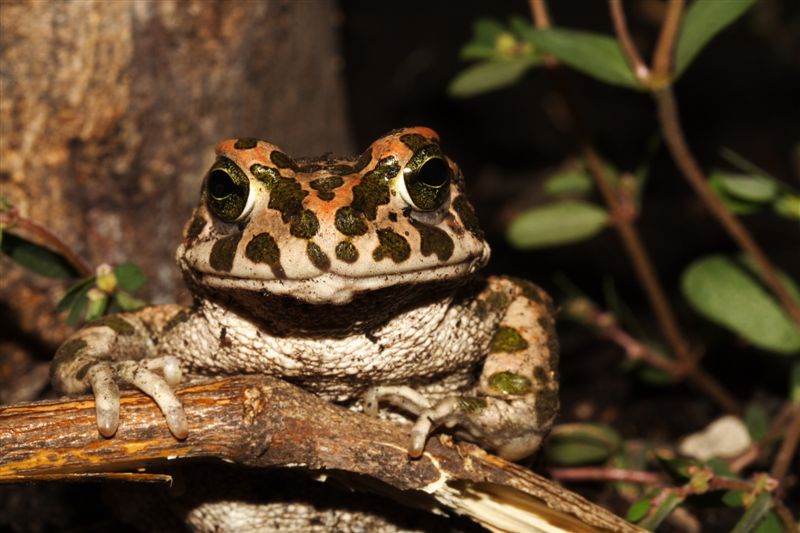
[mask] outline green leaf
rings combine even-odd
[[[774,180],[758,175],[731,174],[729,173],[716,172],[712,175],[715,175],[726,192],[732,196],[745,201],[759,203],[771,202],[776,196],[778,192],[778,185]]]
[[[582,169],[580,170],[572,170],[559,173],[548,178],[545,182],[543,187],[544,193],[553,196],[578,195],[587,195],[592,189],[593,185],[591,177]]]
[[[85,292],[75,299],[75,300],[71,307],[66,321],[68,325],[75,326],[79,322],[85,311],[89,303],[89,300]]]
[[[741,507],[743,504],[744,492],[739,490],[730,490],[723,495],[721,499],[724,504],[729,507]]]
[[[695,310],[710,320],[734,332],[758,347],[778,353],[789,354],[800,352],[800,331],[779,305],[749,273],[730,259],[720,255],[710,255],[697,260],[690,265],[682,275],[682,291]]]
[[[650,509],[651,505],[651,498],[642,498],[633,503],[629,508],[626,514],[626,519],[630,522],[637,522],[646,516]]]
[[[3,253],[7,255],[14,261],[26,268],[40,275],[53,278],[75,278],[80,275],[75,268],[61,255],[51,250],[13,234],[8,231],[4,231],[1,246]]]
[[[795,362],[792,366],[790,373],[790,390],[789,397],[792,403],[800,403],[800,362]]]
[[[652,514],[639,523],[640,527],[653,531],[666,519],[683,500],[685,498],[675,495],[672,491],[668,495],[660,504]]]
[[[756,531],[759,526],[766,518],[768,513],[773,506],[773,501],[770,493],[765,491],[760,493],[752,505],[746,511],[731,531],[731,533],[748,533]]]
[[[776,214],[793,220],[800,221],[800,195],[788,194],[784,194],[779,197],[773,205],[773,208]]]
[[[590,203],[573,201],[550,204],[532,208],[525,211],[512,221],[507,230],[507,238],[513,246],[523,249],[531,249],[562,245],[580,241],[593,236],[601,231],[607,225],[609,217],[607,212],[603,209]]]
[[[141,269],[136,265],[132,263],[125,263],[117,266],[114,270],[114,272],[120,287],[128,291],[134,292],[143,286],[146,280],[145,276]]]
[[[94,298],[88,298],[88,304],[85,317],[86,321],[91,321],[103,316],[105,310],[108,303],[108,296],[103,293],[100,297]]]
[[[759,203],[755,203],[740,199],[729,194],[718,174],[713,174],[709,176],[708,183],[710,187],[730,210],[736,214],[751,214],[760,211],[764,206]]]
[[[618,451],[622,443],[621,436],[611,427],[603,424],[589,423],[571,423],[556,426],[551,432],[545,452],[545,456],[550,463],[561,465],[575,465],[597,463],[606,460]]]
[[[56,312],[60,312],[72,307],[81,296],[84,296],[93,285],[95,281],[95,276],[84,278],[69,288],[56,306]]]
[[[768,511],[765,518],[761,523],[756,530],[756,533],[786,533],[782,523],[777,514],[772,511]]]
[[[495,46],[472,42],[474,43],[469,43],[463,46],[459,54],[461,59],[466,60],[476,60],[493,58],[496,54]]]
[[[760,441],[767,433],[769,425],[769,420],[766,411],[758,404],[751,403],[747,405],[744,414],[744,422],[753,441]]]
[[[551,54],[564,63],[583,73],[610,84],[636,89],[642,89],[639,84],[625,58],[622,50],[617,40],[607,35],[587,32],[555,28],[544,30],[529,28],[524,31],[523,37],[534,44],[539,50]]]
[[[676,45],[675,58],[675,80],[679,77],[709,41],[718,33],[737,19],[754,4],[756,0],[696,0],[691,3],[684,16]]]
[[[123,291],[117,291],[114,296],[114,303],[123,311],[135,311],[147,305],[145,301],[134,297]]]
[[[494,47],[495,40],[506,30],[502,23],[496,20],[488,18],[481,18],[476,20],[473,27],[474,42]]]
[[[525,72],[541,63],[541,59],[533,56],[526,56],[517,58],[505,59],[492,59],[484,61],[469,67],[460,72],[451,82],[447,90],[450,96],[458,98],[467,98],[509,86],[521,79]]]

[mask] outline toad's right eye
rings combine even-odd
[[[225,157],[220,157],[211,168],[206,179],[206,190],[207,204],[212,213],[225,222],[231,223],[239,221],[245,218],[252,207],[252,202],[249,197],[251,193],[248,179],[245,173],[231,160]]]

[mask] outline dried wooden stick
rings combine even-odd
[[[279,379],[249,375],[186,386],[177,392],[186,409],[190,426],[189,437],[183,441],[174,440],[157,408],[149,398],[133,390],[122,395],[120,428],[112,439],[102,438],[96,430],[93,399],[87,397],[13,405],[0,409],[0,483],[18,482],[83,473],[113,473],[148,466],[151,472],[171,461],[190,458],[216,458],[256,467],[290,466],[310,469],[337,470],[367,475],[399,489],[427,492],[441,504],[495,531],[606,531],[629,532],[643,531],[583,498],[522,467],[496,457],[469,443],[455,443],[447,435],[430,439],[424,455],[416,461],[409,458],[406,451],[408,435],[405,427],[336,406]]]

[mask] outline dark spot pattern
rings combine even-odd
[[[84,350],[88,347],[87,342],[81,339],[72,339],[64,343],[59,347],[54,356],[54,363],[59,364],[66,364],[72,361]]]
[[[264,263],[269,265],[276,278],[282,279],[286,277],[285,272],[280,263],[280,250],[274,238],[268,233],[260,233],[252,238],[248,243],[245,249],[245,256],[251,261],[255,263]]]
[[[352,173],[356,173],[360,172],[366,168],[372,160],[372,150],[373,149],[369,148],[360,155],[352,169]]]
[[[531,389],[531,382],[529,378],[520,374],[508,371],[494,373],[488,377],[488,385],[493,388],[500,391],[505,394],[520,395],[528,393]]]
[[[426,144],[428,143],[428,140],[423,136],[419,134],[405,134],[400,137],[401,142],[405,144],[412,152],[416,152]]]
[[[189,241],[194,241],[200,234],[204,228],[206,224],[206,220],[201,216],[197,215],[192,220],[188,228],[187,229],[186,236]]]
[[[367,225],[363,217],[363,214],[355,210],[351,207],[343,207],[338,209],[335,215],[335,225],[338,231],[349,236],[358,236],[366,234],[368,230]]]
[[[238,150],[243,150],[255,148],[257,145],[258,140],[254,138],[242,138],[238,139],[234,145],[234,148]]]
[[[426,257],[435,253],[437,257],[440,261],[446,261],[452,256],[454,249],[454,243],[450,236],[444,231],[439,228],[413,220],[410,222],[419,233],[421,241],[421,253]]]
[[[357,210],[362,212],[370,220],[375,220],[378,206],[388,204],[390,198],[388,181],[398,173],[400,168],[396,158],[392,155],[379,161],[375,168],[364,176],[359,184],[353,187],[353,196],[352,207]]]
[[[379,229],[377,232],[380,244],[373,252],[373,260],[379,261],[386,257],[390,258],[394,263],[400,263],[408,259],[410,255],[410,247],[406,239],[390,229]]]
[[[271,167],[268,167],[257,163],[250,166],[250,171],[253,175],[253,176],[264,184],[268,190],[271,190],[281,177],[279,171]]]
[[[111,329],[119,335],[126,336],[133,335],[136,331],[133,325],[121,317],[114,315],[109,315],[107,316],[101,317],[88,323],[86,327],[107,327]]]
[[[311,188],[317,191],[317,196],[324,201],[331,201],[335,196],[333,190],[343,185],[344,181],[340,176],[330,176],[328,177],[320,178],[312,180],[309,184]]]
[[[481,239],[482,235],[479,225],[478,219],[475,213],[474,209],[465,196],[461,195],[454,198],[452,205],[462,224],[466,229]]]
[[[347,241],[342,241],[337,244],[335,251],[336,257],[341,261],[352,264],[358,260],[359,254],[357,249],[351,242]]]
[[[487,296],[486,301],[487,305],[494,311],[501,311],[507,308],[509,304],[509,299],[505,293],[497,291],[493,291]]]
[[[271,152],[270,157],[271,160],[277,167],[282,169],[287,168],[292,170],[298,172],[299,169],[297,164],[294,160],[284,153],[276,150]]]
[[[397,222],[398,218],[396,213],[394,212],[390,212],[388,216],[389,220],[392,222]]]
[[[216,241],[212,248],[209,259],[210,266],[216,270],[221,271],[229,272],[232,268],[238,244],[242,237],[242,233],[240,232],[222,238]]]
[[[163,331],[165,333],[170,331],[182,323],[186,322],[190,318],[192,314],[189,310],[185,309],[181,309],[170,318],[164,326]]]
[[[523,278],[511,277],[506,278],[519,288],[523,296],[532,301],[538,304],[543,304],[542,291],[537,285]]]
[[[317,216],[310,210],[304,209],[301,214],[292,221],[290,228],[290,233],[295,237],[308,239],[316,235],[319,229],[319,222]]]
[[[326,271],[330,269],[331,263],[329,257],[325,253],[317,244],[310,240],[307,245],[307,255],[312,264],[317,268],[323,271]]]
[[[500,326],[494,336],[490,346],[490,353],[501,352],[516,352],[528,348],[529,344],[520,334],[515,328],[504,326]]]

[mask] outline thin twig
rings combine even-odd
[[[609,6],[614,28],[626,57],[637,78],[642,85],[647,86],[650,80],[650,71],[648,67],[641,58],[628,30],[624,10],[622,4],[622,0],[609,0]]]
[[[742,471],[755,461],[758,460],[761,455],[771,444],[782,436],[786,430],[787,424],[793,412],[794,406],[791,402],[786,402],[778,414],[771,421],[769,430],[758,442],[752,444],[739,455],[729,460],[728,464],[731,471],[738,473]]]
[[[727,208],[709,186],[706,177],[696,161],[687,144],[681,125],[674,94],[671,88],[667,87],[653,92],[656,102],[663,136],[677,166],[698,195],[740,248],[754,260],[761,278],[777,297],[795,323],[800,327],[800,307],[791,296],[778,275],[776,269],[740,221]]]
[[[530,7],[536,27],[540,29],[546,29],[550,27],[550,18],[545,0],[529,0]]]
[[[658,352],[631,336],[617,325],[616,321],[610,313],[600,311],[590,300],[582,299],[566,307],[566,311],[577,320],[591,324],[605,337],[623,348],[627,357],[631,360],[639,360],[668,373],[673,380],[687,379],[694,383],[727,412],[736,413],[741,412],[741,408],[737,400],[712,376],[696,365],[687,365],[679,361],[674,360]]]
[[[785,483],[785,479],[795,455],[800,437],[800,404],[794,404],[790,422],[778,452],[775,458],[771,471],[771,476],[776,479],[781,483],[779,490],[784,494],[786,490]]]
[[[653,70],[651,78],[651,83],[660,87],[667,86],[671,80],[674,44],[678,34],[684,6],[684,0],[670,0],[668,5],[665,19],[662,25],[661,31],[658,42],[656,46],[653,58]]]
[[[571,467],[569,468],[552,468],[548,470],[549,474],[555,479],[562,481],[593,481],[616,482],[626,482],[649,485],[662,484],[666,482],[666,477],[660,473],[609,467]]]

